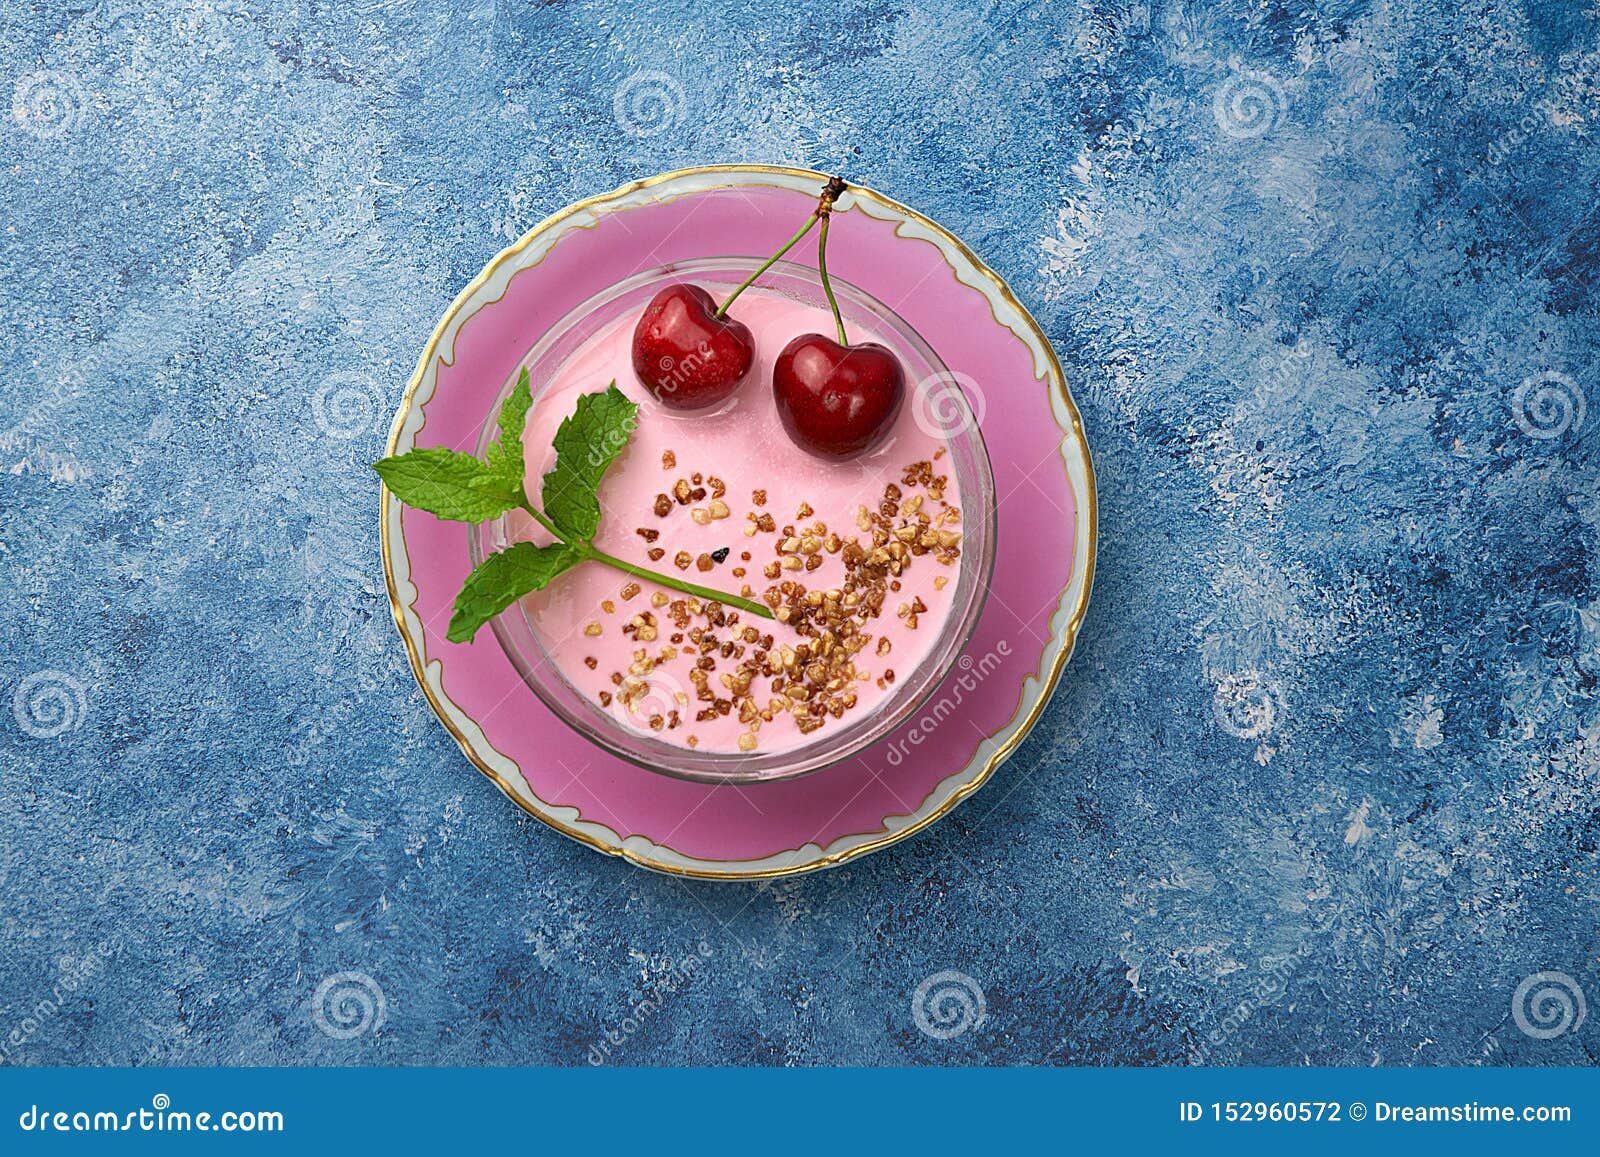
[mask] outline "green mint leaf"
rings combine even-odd
[[[598,527],[600,512],[597,492],[602,476],[630,439],[638,407],[619,390],[614,380],[606,390],[580,396],[574,413],[562,421],[552,441],[557,454],[555,465],[544,477],[542,487],[543,511],[566,537],[590,540]]]
[[[479,628],[525,595],[543,588],[555,577],[581,560],[582,555],[564,542],[543,547],[523,541],[490,556],[468,575],[455,602],[447,633],[448,640],[458,643],[470,642]]]
[[[488,448],[486,460],[492,470],[520,484],[524,476],[525,466],[522,437],[528,412],[532,404],[529,372],[525,367],[520,373],[516,387],[502,404],[498,416],[499,440]]]
[[[372,465],[391,491],[405,504],[448,520],[474,523],[492,519],[523,501],[520,479],[513,481],[472,456],[444,448],[428,448],[386,458]]]

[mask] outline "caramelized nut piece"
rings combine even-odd
[[[603,629],[601,625],[598,621],[593,621],[586,625],[583,632],[587,636],[593,637],[601,635]]]

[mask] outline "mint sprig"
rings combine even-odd
[[[766,605],[640,567],[599,550],[591,543],[601,519],[598,490],[606,471],[630,440],[639,408],[611,383],[606,390],[579,396],[574,412],[562,421],[553,439],[557,460],[541,481],[542,511],[527,501],[522,435],[532,397],[526,368],[497,415],[499,436],[482,458],[443,448],[420,449],[382,459],[373,466],[389,490],[407,505],[450,521],[483,522],[520,506],[558,540],[549,546],[521,542],[488,557],[469,574],[454,604],[446,638],[459,644],[472,640],[478,629],[525,595],[547,587],[559,574],[585,561],[600,562],[635,577],[768,619],[775,617]]]
[[[523,541],[490,556],[469,574],[455,602],[447,636],[453,642],[469,642],[478,628],[512,605],[522,595],[545,587],[560,573],[582,560],[569,544],[561,543],[543,546]]]
[[[443,448],[422,449],[383,460],[374,466],[389,488],[407,504],[453,521],[476,522],[491,519],[520,504],[521,488],[475,457]]]

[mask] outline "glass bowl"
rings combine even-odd
[[[890,308],[850,283],[830,277],[842,312],[852,333],[870,332],[888,343],[903,360],[908,382],[907,404],[934,422],[946,442],[963,507],[962,553],[950,612],[930,651],[912,672],[902,672],[885,699],[846,722],[831,721],[808,742],[785,750],[752,753],[699,751],[629,729],[572,684],[549,656],[521,600],[492,621],[494,635],[527,687],[566,724],[609,752],[651,771],[703,783],[746,784],[794,778],[843,762],[892,733],[924,704],[954,667],[975,628],[988,592],[995,554],[996,520],[993,473],[979,426],[959,383],[926,341]],[[760,265],[756,259],[720,258],[678,263],[646,271],[613,286],[573,309],[537,341],[505,383],[485,419],[476,449],[480,457],[497,436],[496,414],[524,367],[529,371],[535,405],[557,369],[592,337],[624,314],[637,314],[664,284],[688,279],[721,299]],[[815,269],[780,261],[760,277],[759,287],[826,310],[826,300]],[[468,538],[472,565],[514,542],[505,517],[475,526]]]

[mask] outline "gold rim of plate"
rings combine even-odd
[[[1085,546],[1081,572],[1077,557],[1051,620],[1053,624],[1067,611],[1065,623],[1051,629],[1057,653],[1041,670],[1023,678],[1016,712],[978,744],[972,762],[941,780],[907,817],[886,816],[879,832],[850,833],[833,839],[828,848],[853,839],[865,841],[794,863],[756,868],[761,862],[803,853],[811,843],[769,854],[760,861],[702,859],[674,851],[683,862],[668,861],[629,845],[642,837],[622,837],[570,805],[548,804],[549,812],[539,810],[483,758],[451,716],[451,709],[470,719],[458,706],[444,703],[428,682],[425,640],[413,637],[396,583],[390,525],[391,492],[380,487],[380,539],[390,610],[404,643],[414,675],[438,718],[470,761],[524,811],[563,834],[595,850],[665,874],[704,879],[749,880],[795,875],[841,864],[893,844],[930,826],[983,786],[1028,734],[1046,706],[1072,653],[1091,593],[1098,533],[1095,475],[1082,421],[1049,340],[1006,283],[955,236],[924,215],[853,182],[839,211],[874,204],[898,219],[897,236],[905,223],[914,223],[932,236],[919,239],[935,244],[959,284],[967,285],[945,247],[953,248],[978,276],[986,279],[1032,337],[1038,380],[1047,379],[1068,420],[1065,425],[1051,408],[1063,432],[1059,448],[1080,451],[1084,493],[1077,492],[1068,460],[1058,453],[1079,509],[1080,534]],[[415,400],[447,330],[478,291],[540,236],[579,214],[612,205],[642,191],[686,178],[765,174],[821,185],[827,174],[788,166],[742,164],[697,166],[659,174],[577,202],[546,218],[501,252],[459,294],[432,331],[392,423],[385,453],[394,455]],[[971,775],[925,816],[920,814],[953,778]],[[732,180],[688,189],[681,196],[750,184]],[[1010,732],[973,775],[985,743]],[[610,832],[611,844],[577,826],[578,822]],[[1002,320],[990,301],[994,322],[1017,333],[1015,327]],[[889,820],[912,817],[913,822],[891,830]],[[551,813],[556,810],[575,813],[572,823]],[[1074,586],[1079,589],[1070,610],[1065,604]],[[1029,703],[1029,680],[1039,683]],[[615,206],[614,213],[637,206]]]

